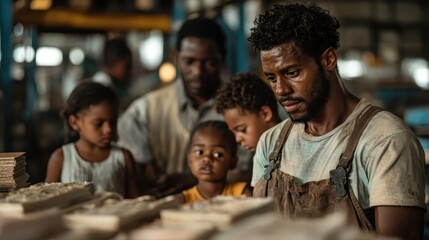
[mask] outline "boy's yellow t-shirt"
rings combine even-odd
[[[223,191],[220,195],[227,195],[239,197],[242,196],[242,195],[247,184],[246,182],[237,182],[235,183],[228,183],[225,187]],[[197,186],[195,186],[191,188],[182,192],[185,198],[185,203],[187,204],[191,204],[197,201],[205,200],[205,199],[199,192],[197,188]]]

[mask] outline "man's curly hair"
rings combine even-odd
[[[276,46],[287,43],[293,43],[301,49],[302,53],[312,56],[316,59],[319,59],[322,53],[330,47],[338,49],[340,45],[339,40],[339,34],[338,30],[340,25],[337,19],[330,15],[328,11],[321,8],[313,3],[294,3],[283,5],[273,5],[273,8],[266,11],[255,19],[253,28],[251,28],[251,33],[248,40],[256,50],[262,51],[269,50]]]
[[[216,98],[216,108],[217,112],[223,114],[225,110],[236,108],[240,111],[254,113],[258,113],[264,105],[268,106],[272,111],[275,118],[278,118],[278,111],[277,100],[271,88],[260,78],[256,74],[250,73],[241,73],[231,78],[222,88],[218,90]]]

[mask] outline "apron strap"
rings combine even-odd
[[[294,123],[290,120],[284,124],[284,125],[278,138],[277,139],[274,149],[271,153],[269,157],[269,164],[265,169],[264,173],[263,178],[265,181],[265,186],[264,197],[268,196],[268,185],[269,181],[272,177],[272,172],[280,166],[281,152],[283,148],[283,146],[287,139]]]
[[[375,230],[374,226],[368,218],[361,206],[350,185],[349,190],[349,196],[357,216],[362,229],[363,229],[370,232],[374,232]]]
[[[292,128],[293,124],[292,120],[288,120],[284,125],[278,138],[277,139],[274,149],[271,153],[269,157],[269,162],[268,166],[266,166],[263,178],[268,182],[271,178],[272,176],[272,172],[280,166],[281,152],[286,141]]]
[[[356,148],[362,134],[366,127],[370,121],[378,112],[382,111],[383,110],[379,107],[373,106],[368,106],[369,109],[362,114],[357,120],[356,125],[351,135],[345,150],[340,159],[337,168],[342,167],[347,170],[348,174],[350,170],[349,166],[353,157]]]
[[[281,153],[281,151],[289,135],[290,131],[292,128],[293,122],[290,120],[284,124],[284,125],[278,138],[277,139],[274,149],[271,153],[269,157],[269,160],[273,160],[276,161],[280,159],[279,157]]]
[[[370,121],[378,112],[382,111],[382,109],[378,107],[374,106],[369,106],[367,111],[366,111],[357,119],[355,127],[351,135],[345,150],[341,157],[336,169],[331,171],[331,182],[333,185],[334,193],[338,196],[344,196],[347,192],[351,201],[362,228],[369,231],[374,231],[373,224],[369,221],[364,212],[357,198],[354,193],[352,188],[348,182],[348,178],[350,171],[350,165],[352,161],[355,150],[362,134],[366,127]]]

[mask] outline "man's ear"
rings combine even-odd
[[[266,105],[265,105],[263,106],[262,106],[260,110],[260,114],[265,122],[267,122],[271,121],[273,117],[273,113],[270,107]]]
[[[335,48],[331,47],[324,51],[321,57],[321,63],[323,68],[328,71],[332,71],[332,70],[336,69],[337,63],[337,53]]]

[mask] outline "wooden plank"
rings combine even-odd
[[[350,226],[347,220],[346,214],[341,212],[336,212],[320,218],[304,218],[288,219],[278,213],[269,213],[256,215],[239,222],[227,231],[222,232],[210,239],[213,240],[225,240],[248,239],[289,239],[312,240],[335,239],[341,239],[382,240],[380,239],[388,240],[384,238],[377,237],[375,233],[368,232],[361,229],[357,226]]]
[[[164,210],[160,212],[162,222],[165,224],[176,223],[211,223],[216,225],[220,231],[228,228],[236,222],[244,218],[257,214],[273,211],[275,207],[274,201],[270,198],[239,198],[231,196],[217,196],[217,197],[207,200],[197,202],[191,205],[184,205],[179,209],[174,209]]]
[[[134,240],[139,240],[143,239],[148,240],[203,240],[209,239],[217,232],[215,225],[211,224],[205,224],[201,223],[197,224],[171,224],[165,225],[158,223],[147,225],[134,230],[129,235],[129,239]]]
[[[59,212],[53,209],[49,209],[51,210],[29,214],[24,217],[12,216],[8,216],[0,215],[0,239],[46,239],[47,236],[57,233],[63,230],[62,220]]]
[[[7,160],[14,160],[16,159],[25,157],[25,152],[4,152],[0,153],[0,161]]]
[[[5,197],[0,199],[0,214],[18,215],[38,211],[49,208],[58,207],[65,207],[71,204],[91,198],[94,192],[94,184],[87,182],[80,183],[40,183],[8,193]]]
[[[87,228],[104,231],[117,231],[125,229],[142,222],[152,220],[159,216],[159,212],[164,209],[171,208],[177,208],[179,204],[172,195],[165,198],[157,200],[144,197],[133,199],[118,200],[116,199],[105,199],[100,202],[95,202],[87,204],[83,204],[80,208],[74,210],[64,216],[65,223],[68,227],[75,228]]]
[[[124,198],[120,194],[113,192],[97,192],[89,199],[62,209],[61,211],[65,214],[71,213],[74,211],[78,210],[87,206],[95,205],[101,205],[102,203],[108,199],[116,200],[120,200]]]

